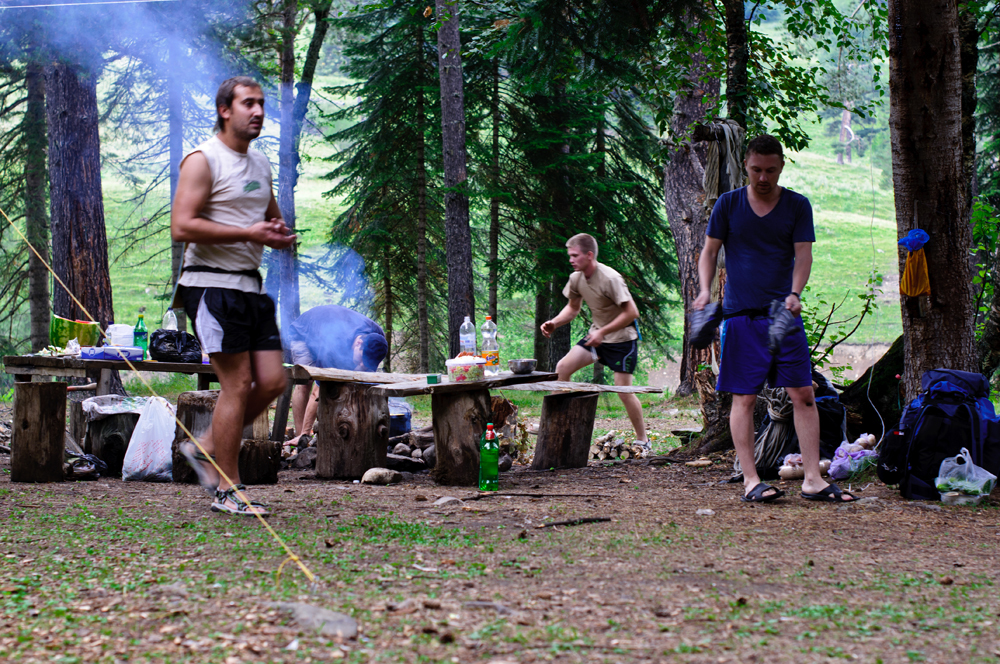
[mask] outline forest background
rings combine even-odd
[[[282,326],[310,306],[335,301],[372,315],[391,336],[387,370],[441,371],[456,332],[453,316],[491,314],[500,326],[503,357],[535,357],[550,368],[586,330],[586,315],[547,341],[536,330],[566,303],[560,292],[570,272],[563,245],[576,232],[591,232],[601,243],[600,260],[623,273],[642,311],[642,375],[674,357],[682,362],[680,391],[688,389],[700,361],[683,343],[685,303],[691,300],[690,257],[708,219],[703,178],[710,147],[727,117],[750,134],[773,131],[791,151],[782,183],[810,197],[817,216],[816,264],[805,302],[817,360],[865,316],[852,341],[889,344],[903,332],[897,287],[899,267],[889,124],[887,8],[878,2],[638,3],[519,1],[453,3],[460,11],[467,180],[458,187],[445,187],[439,35],[451,3],[319,1],[209,2],[190,1],[51,9],[4,6],[0,32],[0,207],[55,266],[80,277],[71,288],[108,293],[96,306],[102,322],[132,322],[144,311],[154,328],[168,305],[180,250],[169,239],[169,204],[180,156],[212,134],[214,89],[228,75],[251,73],[268,91],[268,121],[256,146],[271,157],[279,203],[301,239],[295,255],[268,251],[265,263],[267,287],[279,302]],[[960,13],[979,50],[974,68],[976,159],[970,182],[978,329],[987,327],[996,250],[996,52],[995,4],[962,3]],[[48,315],[80,316],[15,231],[3,222],[0,301],[5,354],[39,349],[47,343]],[[465,312],[454,310],[445,204],[449,193],[468,197],[472,277]],[[55,166],[82,177],[73,213],[60,212],[68,184],[51,174]],[[67,154],[91,160],[99,169],[55,164]],[[89,222],[69,231],[67,216]]]

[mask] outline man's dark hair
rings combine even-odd
[[[218,110],[220,107],[231,108],[234,99],[236,86],[241,86],[262,89],[261,85],[251,77],[245,76],[239,76],[226,79],[217,90],[216,100],[217,118],[214,129],[216,133],[223,131],[224,127],[224,120]]]
[[[377,333],[372,333],[364,336],[362,344],[362,362],[367,370],[371,371],[375,371],[380,363],[385,357],[388,351],[388,345],[385,337]]]
[[[747,145],[745,155],[748,158],[751,153],[757,154],[762,156],[769,155],[777,155],[783,160],[784,158],[782,144],[773,136],[764,134],[753,138]]]

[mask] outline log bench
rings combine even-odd
[[[528,391],[548,391],[552,393],[543,398],[540,421],[534,457],[531,468],[536,471],[552,468],[581,468],[587,465],[599,397],[601,393],[662,393],[662,389],[649,386],[625,386],[603,385],[562,381],[547,381],[511,386],[505,389]]]

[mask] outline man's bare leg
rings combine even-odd
[[[318,414],[319,385],[316,381],[311,387],[308,385],[296,385],[296,398],[300,393],[298,388],[303,388],[301,391],[301,401],[298,407],[303,409],[297,413],[296,426],[295,430],[296,436],[288,441],[286,445],[297,445],[302,435],[311,434]]]
[[[802,489],[803,493],[818,493],[830,485],[823,479],[819,467],[819,451],[820,425],[818,412],[815,402],[815,393],[811,386],[795,388],[785,388],[793,404],[793,419],[796,433],[799,439],[800,450],[802,455],[804,475]],[[845,495],[840,502],[850,502],[852,497]]]
[[[307,403],[311,386],[310,383],[302,384],[296,384],[293,389],[292,400],[293,425],[296,436],[300,435],[304,432],[303,424]]]
[[[635,394],[627,393],[619,393],[619,397],[625,408],[631,423],[635,431],[637,442],[648,443],[641,403]],[[633,384],[633,378],[632,374],[620,372],[614,372],[614,384],[617,386],[629,386]]]
[[[754,446],[754,430],[753,415],[757,397],[756,394],[733,394],[733,401],[730,417],[730,428],[734,443],[743,473],[744,489],[744,496],[761,482],[755,465]],[[775,494],[778,490],[770,489],[760,497],[765,498]]]
[[[575,372],[593,363],[593,358],[590,349],[575,344],[570,350],[557,364],[556,369],[559,381],[569,381]]]

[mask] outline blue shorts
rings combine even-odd
[[[768,330],[771,320],[765,316],[749,316],[743,315],[724,320],[721,329],[721,355],[717,391],[738,394],[756,394],[760,392],[766,381],[773,387],[804,387],[812,385],[810,354],[807,339],[799,317],[797,325],[786,337],[779,352],[773,357],[768,349]]]

